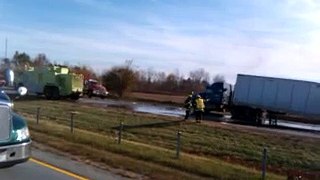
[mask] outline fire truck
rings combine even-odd
[[[71,73],[68,67],[62,66],[50,66],[46,67],[31,67],[23,72],[17,77],[15,81],[17,86],[25,86],[28,90],[29,93],[40,95],[44,94],[46,98],[56,100],[62,97],[69,97],[72,99],[78,99],[82,95],[83,87],[83,75],[79,74]]]

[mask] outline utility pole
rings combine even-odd
[[[5,59],[7,59],[7,46],[8,42],[7,38],[5,38]]]

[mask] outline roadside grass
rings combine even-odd
[[[204,124],[196,124],[192,122],[184,122],[177,125],[172,125],[165,127],[142,127],[138,128],[124,129],[123,138],[131,142],[136,142],[166,149],[175,149],[176,143],[176,133],[179,129],[182,133],[182,152],[199,156],[206,158],[217,158],[224,161],[252,168],[260,169],[262,152],[265,146],[268,150],[268,170],[285,175],[288,169],[320,170],[320,138],[303,138],[298,136],[263,133],[257,133],[257,131],[246,131],[239,129],[231,128],[227,126],[223,127],[211,127]],[[102,108],[65,101],[56,101],[36,100],[32,101],[15,101],[15,109],[30,119],[35,119],[36,108],[41,106],[40,126],[44,119],[62,125],[69,126],[70,112],[75,110],[80,113],[75,115],[75,126],[76,128],[101,134],[107,136],[116,137],[116,132],[115,127],[119,126],[119,122],[123,121],[125,125],[137,125],[142,124],[170,122],[180,120],[179,118],[137,113],[119,108]]]
[[[40,133],[32,130],[32,137],[34,141],[44,144],[46,144],[61,151],[80,157],[80,160],[87,162],[85,163],[93,164],[103,169],[109,170],[110,167],[124,170],[129,172],[118,171],[116,173],[121,175],[125,177],[136,179],[140,179],[145,176],[151,179],[187,179],[185,180],[199,179],[199,176],[169,168],[150,162],[140,160],[103,150],[100,150],[87,145],[72,142],[63,140],[62,138],[51,136],[47,134]],[[134,175],[130,172],[134,172],[139,174],[139,176]]]
[[[69,127],[55,124],[51,122],[45,121],[38,125],[33,120],[29,120],[29,125],[32,132],[32,137],[35,141],[51,145],[56,148],[62,149],[79,155],[83,155],[118,168],[124,168],[128,170],[140,173],[158,179],[194,179],[203,178],[226,179],[259,179],[261,175],[259,171],[241,166],[225,162],[215,158],[208,158],[182,153],[180,159],[175,159],[175,150],[165,149],[160,147],[124,140],[120,145],[116,143],[114,138],[112,138],[84,130],[76,129],[73,135],[69,131]],[[283,177],[268,173],[267,176],[268,179],[284,179]],[[102,151],[102,154],[97,153],[91,154],[90,151]],[[109,156],[105,156],[105,153],[109,153]],[[120,160],[119,157],[128,160]],[[167,173],[158,173],[165,171]]]

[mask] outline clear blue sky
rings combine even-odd
[[[5,37],[9,39],[8,54],[11,57],[15,51],[26,52],[33,57],[39,53],[44,53],[53,61],[61,63],[88,65],[100,72],[113,66],[123,64],[126,59],[133,59],[135,67],[142,69],[152,69],[157,71],[176,72],[187,75],[189,71],[202,68],[209,72],[212,76],[219,73],[225,75],[228,81],[234,82],[237,73],[241,73],[303,79],[307,80],[320,81],[320,1],[311,0],[170,0],[18,0],[0,0],[0,43],[0,57],[4,57],[4,47]]]

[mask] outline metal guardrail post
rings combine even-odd
[[[265,180],[266,175],[266,171],[267,157],[267,150],[265,147],[263,150],[262,166],[262,180]]]
[[[36,124],[39,124],[40,110],[42,108],[38,107],[37,109],[36,120]]]
[[[181,137],[181,132],[179,131],[178,130],[177,135],[176,150],[176,158],[179,159],[180,155],[180,151]]]

